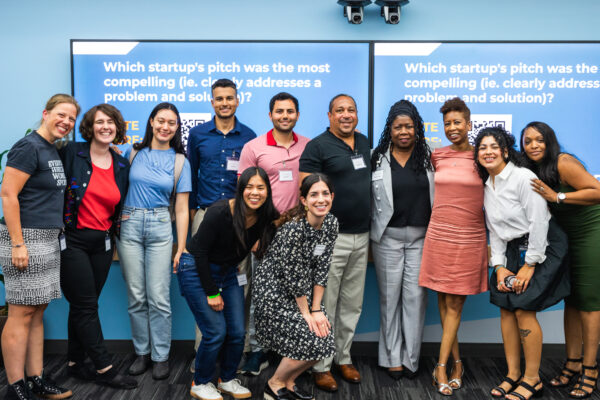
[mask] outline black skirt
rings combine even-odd
[[[541,311],[558,303],[570,294],[570,284],[568,262],[568,240],[566,235],[552,217],[549,223],[548,236],[548,245],[546,249],[546,260],[535,267],[535,272],[526,291],[519,295],[513,292],[498,292],[496,273],[492,273],[490,280],[490,302],[509,311],[520,309],[530,311]],[[525,239],[519,238],[508,242],[506,252],[507,263],[506,268],[516,274],[521,266],[519,247]]]

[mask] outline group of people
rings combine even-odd
[[[268,364],[265,354],[270,349],[282,358],[264,389],[264,399],[313,399],[312,393],[296,385],[296,378],[311,368],[316,386],[327,391],[338,390],[331,369],[334,363],[346,381],[360,383],[361,375],[352,363],[350,349],[362,307],[369,245],[372,250],[380,297],[379,364],[395,379],[415,377],[418,370],[428,288],[437,292],[442,330],[439,358],[431,377],[439,393],[448,396],[463,386],[463,367],[457,337],[465,296],[490,290],[491,302],[499,306],[508,373],[490,395],[510,399],[528,399],[544,389],[538,374],[541,357],[542,332],[535,313],[565,299],[566,364],[551,386],[573,385],[572,398],[590,397],[598,377],[596,357],[600,334],[600,296],[594,289],[594,261],[600,254],[594,240],[600,232],[600,184],[573,155],[562,153],[553,130],[542,122],[531,122],[520,134],[521,153],[516,151],[514,137],[499,127],[482,129],[473,144],[469,143],[470,111],[460,98],[448,100],[442,107],[445,134],[451,145],[432,152],[426,142],[422,118],[414,104],[402,99],[391,107],[381,139],[372,152],[367,138],[357,131],[357,102],[347,94],[336,95],[329,104],[329,127],[312,141],[293,131],[300,115],[298,99],[288,93],[278,93],[268,103],[273,129],[260,137],[234,116],[239,103],[235,83],[221,78],[212,85],[213,119],[190,130],[187,149],[183,148],[180,113],[172,103],[157,104],[148,118],[144,139],[122,154],[113,145],[125,143],[126,125],[119,109],[104,103],[87,110],[79,126],[83,141],[55,147],[73,128],[80,109],[74,97],[58,94],[47,102],[39,128],[17,142],[9,152],[1,192],[5,220],[0,225],[0,260],[5,278],[9,317],[1,338],[8,383],[5,399],[66,398],[73,394],[43,374],[43,312],[50,301],[64,294],[69,303],[67,371],[76,378],[122,389],[137,388],[135,377],[152,368],[153,379],[168,378],[171,335],[170,281],[173,272],[198,327],[191,396],[203,400],[219,400],[224,392],[236,398],[251,398],[251,393],[236,377],[239,372],[257,376]],[[135,359],[125,374],[114,368],[103,339],[97,303],[109,271],[116,247],[126,285]],[[214,373],[217,362],[220,366],[216,386]],[[521,344],[526,366],[520,366]]]

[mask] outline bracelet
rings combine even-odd
[[[498,269],[502,268],[506,268],[505,267],[504,265],[498,265],[494,267],[494,273],[496,273]]]
[[[24,242],[19,244],[13,245],[12,244],[12,248],[17,248],[25,246],[25,243]]]
[[[218,293],[214,295],[206,296],[210,299],[213,299],[220,296],[220,293]]]
[[[322,312],[322,310],[320,309],[316,310],[312,310],[311,308],[310,312],[311,314],[314,313],[318,312]]]

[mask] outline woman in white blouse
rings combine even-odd
[[[541,392],[544,388],[539,376],[542,345],[542,331],[536,317],[536,312],[541,311],[557,303],[569,294],[570,289],[566,257],[568,239],[551,217],[544,199],[531,188],[531,179],[536,177],[534,173],[522,166],[522,160],[514,148],[515,138],[500,127],[482,129],[475,141],[475,157],[478,171],[484,182],[484,205],[491,246],[491,257],[490,264],[494,269],[490,282],[490,301],[501,308],[501,326],[508,372],[503,381],[490,392],[493,397],[515,400],[526,400]],[[526,370],[520,370],[520,347],[522,343]]]

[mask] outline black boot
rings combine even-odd
[[[32,400],[33,396],[30,391],[28,386],[23,379],[22,379],[12,384],[8,385],[5,395],[4,400]]]

